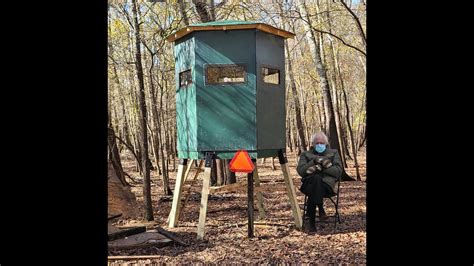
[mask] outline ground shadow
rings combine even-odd
[[[343,234],[355,232],[366,231],[366,215],[364,211],[360,213],[351,215],[340,215],[341,223],[337,222],[335,227],[334,222],[335,216],[330,216],[328,220],[323,222],[316,220],[316,226],[317,230],[316,234],[323,235]],[[307,230],[309,223],[309,219],[305,217],[304,224],[304,232],[308,234]]]

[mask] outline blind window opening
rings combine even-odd
[[[262,67],[262,78],[264,83],[275,84],[280,84],[280,71],[277,69]]]
[[[245,76],[245,67],[242,65],[214,65],[210,66],[207,66],[206,71],[206,82],[209,84],[216,84],[237,83],[243,83],[246,81]]]

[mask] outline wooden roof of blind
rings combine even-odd
[[[285,38],[292,38],[296,35],[291,32],[276,28],[267,24],[257,22],[249,21],[238,21],[229,20],[225,21],[216,21],[204,23],[190,25],[177,31],[166,38],[167,42],[173,42],[195,31],[218,30],[229,30],[252,29],[256,29]]]

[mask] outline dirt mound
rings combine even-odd
[[[114,169],[111,163],[109,161],[108,168],[108,216],[122,213],[122,218],[136,218],[138,215],[138,208],[135,196],[131,191],[130,187],[123,186],[118,178]]]

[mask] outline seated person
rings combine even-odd
[[[309,150],[304,152],[300,155],[297,167],[297,172],[302,178],[302,183],[300,191],[308,197],[307,210],[307,214],[309,218],[309,232],[316,232],[315,221],[316,206],[318,206],[320,220],[323,221],[328,219],[323,206],[323,197],[331,197],[335,195],[334,188],[336,183],[340,178],[343,170],[340,158],[337,150],[328,148],[328,137],[322,132],[318,132],[312,136],[312,145]]]

